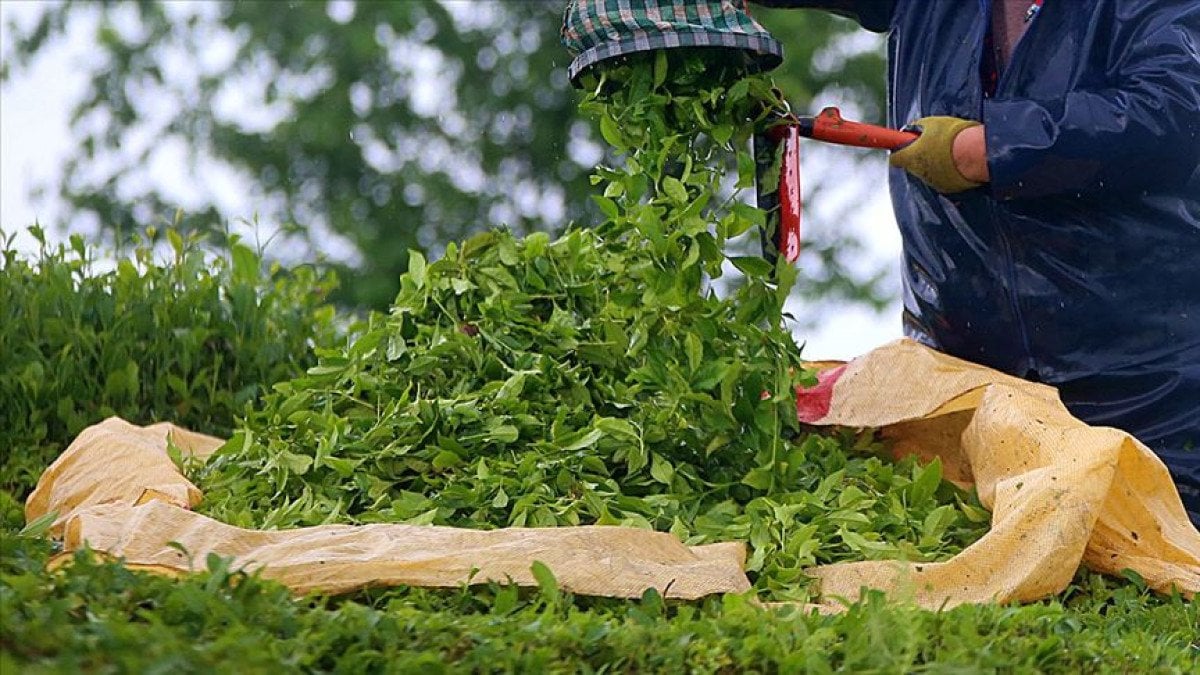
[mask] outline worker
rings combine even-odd
[[[890,192],[903,243],[903,324],[906,335],[940,351],[1057,388],[1070,412],[1087,423],[1124,429],[1148,445],[1168,466],[1193,523],[1200,524],[1200,2],[1187,0],[757,0],[768,6],[823,9],[850,17],[869,30],[888,33],[889,124],[920,130],[918,140],[891,155]],[[780,52],[758,24],[741,22],[742,0],[720,2],[724,37],[705,40],[685,30],[689,44],[736,46],[756,53],[763,67],[772,67]],[[591,62],[621,51],[612,43],[580,54]],[[641,44],[680,45],[680,39],[656,37]]]

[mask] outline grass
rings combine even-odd
[[[1177,597],[1155,597],[1138,584],[1082,573],[1063,596],[1024,606],[965,606],[941,612],[922,611],[873,596],[838,616],[822,616],[789,609],[764,609],[737,595],[696,603],[666,604],[653,592],[637,602],[575,598],[548,587],[529,592],[495,585],[440,591],[416,589],[377,590],[346,598],[293,598],[282,586],[229,571],[220,560],[210,560],[209,571],[180,581],[156,577],[79,555],[74,563],[52,574],[43,570],[50,546],[43,540],[7,534],[4,540],[0,584],[0,667],[6,672],[595,672],[632,671],[689,672],[830,672],[836,670],[880,672],[1194,672],[1200,664],[1200,618],[1196,606]]]

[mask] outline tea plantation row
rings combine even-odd
[[[317,362],[314,349],[341,350],[363,325],[337,315],[322,302],[332,280],[307,269],[264,269],[251,249],[238,245],[211,254],[171,233],[156,254],[141,246],[109,272],[89,262],[94,253],[78,239],[27,259],[5,242],[0,277],[0,500],[3,540],[0,556],[0,672],[207,672],[620,671],[624,670],[818,672],[841,669],[893,672],[916,671],[1194,672],[1200,664],[1200,611],[1182,598],[1154,596],[1135,578],[1117,581],[1081,571],[1072,587],[1059,597],[1025,606],[977,606],[930,613],[874,596],[839,616],[807,615],[794,610],[764,610],[742,597],[711,598],[699,603],[665,603],[653,592],[635,602],[570,597],[547,578],[540,589],[527,591],[491,586],[445,591],[410,589],[377,590],[340,598],[295,598],[277,584],[246,577],[214,558],[207,571],[179,581],[155,577],[84,557],[54,573],[44,570],[54,544],[24,528],[21,505],[40,473],[83,427],[114,413],[139,424],[168,419],[203,432],[226,436],[273,385],[302,375]]]

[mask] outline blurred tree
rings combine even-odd
[[[576,115],[576,99],[564,73],[569,59],[557,40],[564,0],[266,1],[167,3],[145,0],[101,4],[70,0],[45,8],[34,28],[17,35],[0,77],[12,77],[79,23],[95,26],[95,55],[87,75],[91,84],[71,117],[80,150],[65,165],[57,191],[73,218],[94,218],[104,236],[117,239],[175,211],[179,200],[152,169],[154,154],[169,151],[180,157],[179,178],[206,196],[181,220],[184,228],[224,232],[230,219],[251,217],[249,213],[223,213],[215,189],[207,188],[205,167],[215,162],[232,170],[264,222],[286,224],[318,254],[336,249],[333,239],[349,244],[350,254],[335,262],[343,281],[341,303],[382,309],[393,299],[410,247],[429,251],[481,228],[505,224],[518,231],[562,229],[569,221],[591,219],[587,173],[604,155],[592,124]],[[881,118],[884,65],[877,41],[864,42],[852,23],[817,13],[755,10],[790,49],[778,79],[801,110],[816,96],[852,102],[869,119]],[[856,244],[844,235],[818,234],[806,241],[806,292],[882,303],[877,273],[849,273],[845,261]],[[836,232],[835,228],[808,228],[808,233]]]

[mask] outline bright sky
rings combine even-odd
[[[79,55],[81,44],[70,44],[50,52],[20,77],[11,79],[0,88],[0,230],[6,233],[22,230],[38,217],[47,218],[57,215],[50,204],[36,207],[30,197],[31,190],[54,176],[56,168],[68,154],[72,143],[68,133],[68,102],[77,98],[82,91],[83,80],[70,66]],[[14,20],[24,27],[39,12],[38,3],[31,0],[3,0],[0,4],[0,57],[6,58],[12,48],[9,23]]]
[[[20,232],[39,218],[44,223],[56,222],[63,215],[50,188],[42,200],[30,197],[36,187],[52,185],[62,164],[74,148],[68,121],[70,105],[82,95],[86,84],[79,65],[86,62],[95,24],[76,21],[66,39],[57,43],[29,68],[0,88],[0,233]],[[848,359],[900,336],[899,303],[879,315],[867,309],[852,308],[822,317],[820,328],[798,337],[808,340],[804,355],[814,359]],[[852,211],[854,217],[842,225],[858,233],[869,246],[863,265],[881,261],[889,264],[891,287],[898,288],[899,240],[886,191],[886,173],[882,161],[862,167],[846,179],[878,186],[868,201]],[[182,200],[192,185],[215,185],[213,197],[227,210],[254,203],[235,177],[221,167],[201,165],[202,178],[189,171],[185,162],[172,163],[168,160],[156,162],[152,170],[156,179],[178,191]],[[0,56],[11,52],[10,20],[26,26],[38,15],[43,0],[0,0]],[[841,148],[817,148],[811,143],[804,146],[802,175],[815,175],[822,171],[843,171],[848,164],[838,161]],[[816,213],[832,213],[860,195],[823,194],[824,203],[805,202],[806,215],[812,223]],[[798,315],[810,315],[802,302],[792,302],[791,311]],[[71,224],[71,230],[91,234],[88,222]],[[27,251],[32,242],[19,233],[17,246]],[[239,215],[252,220],[253,212]],[[53,231],[54,236],[65,238],[65,234]]]

